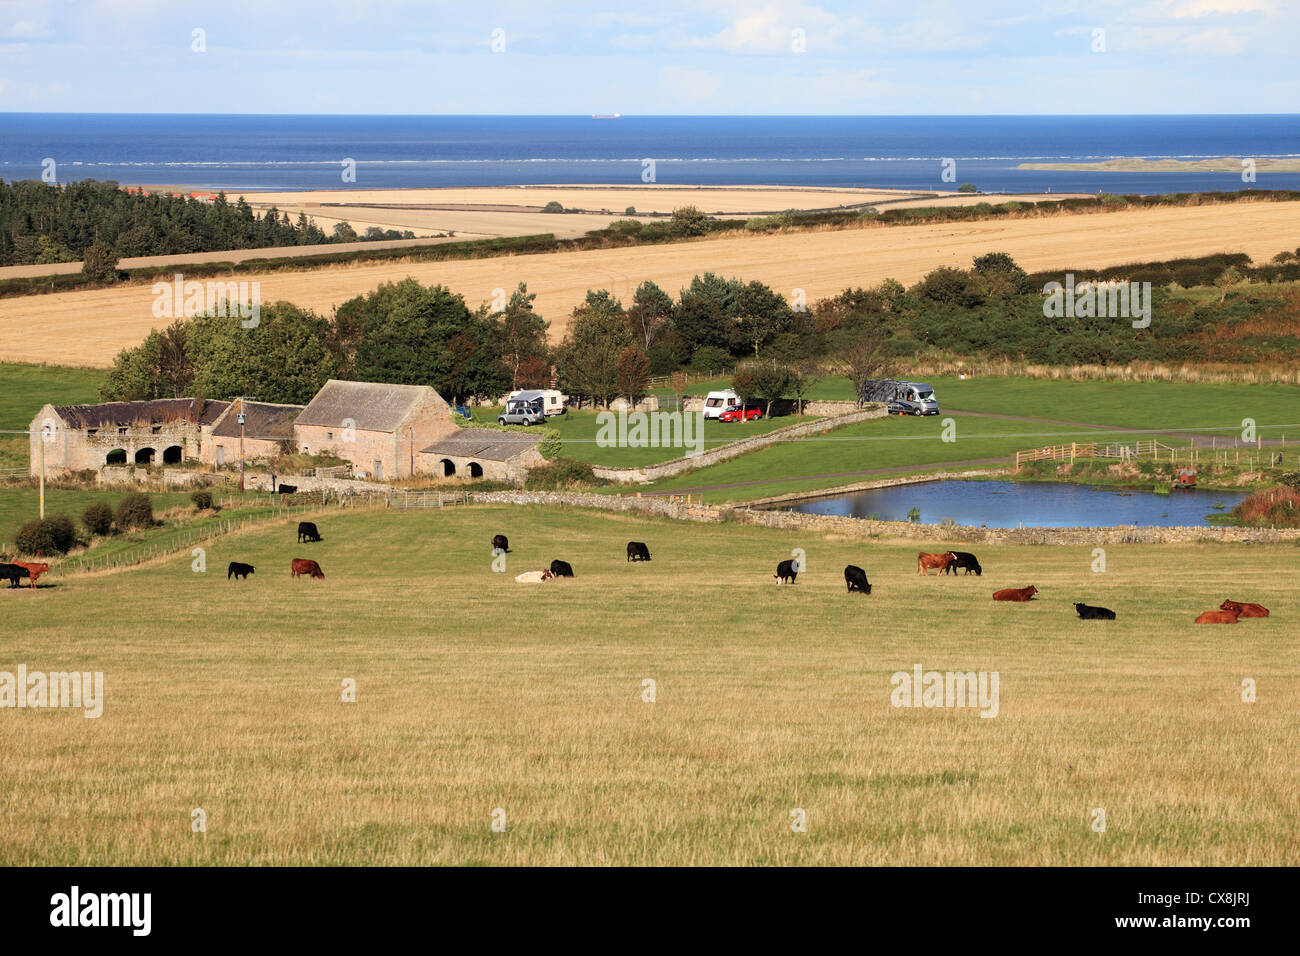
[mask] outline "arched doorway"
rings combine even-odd
[[[107,453],[105,463],[108,465],[123,465],[127,463],[127,453],[125,449],[120,448],[111,450]]]
[[[150,447],[148,448],[142,448],[136,451],[134,458],[135,464],[150,464],[154,462],[156,451]]]
[[[163,456],[163,464],[178,464],[182,462],[183,451],[182,447],[178,445],[173,445],[164,449]]]
[[[482,477],[483,473],[482,466],[476,462],[470,462],[468,466],[470,477],[475,478]]]
[[[455,476],[456,472],[456,465],[449,459],[442,459],[441,463],[443,467],[443,477]]]

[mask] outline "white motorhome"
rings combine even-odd
[[[703,415],[705,419],[718,419],[725,411],[742,408],[742,402],[733,389],[708,392],[703,407]]]
[[[551,389],[539,389],[535,390],[517,390],[510,393],[507,397],[507,406],[517,402],[536,403],[540,402],[544,413],[547,417],[565,414],[566,411],[564,397],[559,390]]]

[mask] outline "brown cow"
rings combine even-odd
[[[292,559],[291,572],[291,576],[296,579],[301,575],[307,574],[312,578],[319,578],[323,579],[325,577],[319,565],[315,560],[296,558]]]
[[[951,552],[939,554],[920,552],[918,556],[918,574],[928,576],[928,571],[932,569],[936,570],[941,574],[955,559]]]
[[[1227,611],[1236,610],[1241,618],[1261,618],[1270,616],[1268,609],[1259,604],[1253,603],[1243,603],[1225,599],[1220,606],[1220,610]]]
[[[1234,610],[1205,611],[1195,619],[1195,624],[1218,624],[1237,623],[1239,615],[1239,611]]]
[[[1033,596],[1038,593],[1038,589],[1034,586],[1030,586],[1025,588],[1012,588],[997,590],[993,595],[993,600],[998,601],[1025,602],[1032,600]]]
[[[13,563],[28,570],[30,581],[30,585],[32,589],[36,589],[39,576],[50,571],[50,566],[45,563],[35,563],[19,562],[15,561]]]

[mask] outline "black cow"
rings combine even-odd
[[[556,559],[551,562],[550,567],[551,574],[555,577],[574,577],[573,569],[569,563],[561,560]]]
[[[492,547],[494,554],[498,551],[506,553],[510,552],[507,535],[496,534],[492,540]]]
[[[850,565],[845,567],[844,574],[848,592],[858,591],[869,595],[871,591],[871,586],[863,569],[856,566]]]
[[[15,588],[19,587],[19,581],[23,578],[29,577],[30,573],[27,568],[21,566],[16,564],[0,563],[0,580],[7,579],[10,581],[10,587]]]
[[[646,544],[641,542],[628,542],[627,547],[627,561],[650,561],[651,557]]]
[[[228,580],[233,576],[237,580],[242,578],[246,580],[248,575],[254,573],[254,567],[248,564],[237,562],[230,562],[228,566]]]
[[[779,563],[777,572],[774,576],[780,584],[789,583],[795,583],[797,575],[797,571],[794,560],[786,560]]]
[[[972,570],[978,576],[982,576],[982,568],[975,555],[967,552],[958,552],[952,551],[947,553],[952,555],[954,559],[945,569],[944,573],[956,574],[958,569],[964,569],[964,573],[969,574]]]
[[[1103,607],[1095,606],[1091,606],[1081,603],[1075,603],[1074,605],[1080,619],[1089,620],[1113,620],[1117,617],[1114,611]]]
[[[282,483],[278,485],[278,494],[294,494],[298,490],[296,485],[290,485]]]
[[[305,541],[312,542],[319,542],[322,540],[320,536],[316,525],[312,522],[304,522],[299,522],[298,529],[298,540],[300,544]]]

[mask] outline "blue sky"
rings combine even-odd
[[[870,3],[697,0],[407,3],[402,0],[226,0],[220,3],[166,0],[0,0],[0,111],[261,113],[740,114],[1229,113],[1296,112],[1300,85],[1300,0],[1073,0]],[[205,52],[195,52],[195,30],[201,30]]]

